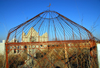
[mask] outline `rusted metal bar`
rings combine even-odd
[[[82,40],[80,29],[78,28],[80,35],[80,40]]]
[[[34,44],[35,46],[35,44],[39,45],[44,44],[57,44],[66,43],[70,43],[68,42],[73,43],[80,43],[89,42],[89,40],[66,40],[64,41],[52,41],[40,42],[17,42],[17,45],[29,45]],[[16,45],[16,43],[12,42],[8,43],[5,44],[9,45]]]
[[[56,29],[54,21],[54,19],[52,19],[53,21],[54,28],[55,34],[55,40],[57,41],[56,33]],[[51,18],[53,18],[52,16],[51,14]]]
[[[44,12],[41,13],[32,18],[25,22],[23,23],[22,24],[17,26],[16,28],[15,27],[13,28],[9,31],[8,36],[7,36],[6,43],[8,42],[9,37],[11,33],[18,29],[24,25],[28,22],[41,15],[41,14],[43,14]],[[15,29],[14,29],[15,28]]]
[[[43,23],[45,19],[44,18],[38,29],[38,33],[39,33],[41,26]],[[40,43],[40,36],[38,34],[38,40]],[[47,15],[46,13],[45,18]]]
[[[58,20],[60,24],[63,29],[64,37],[64,41],[65,39],[65,30],[63,26],[57,17],[57,21]]]
[[[42,50],[47,50],[45,49],[49,50],[49,51],[45,56],[44,58],[40,59],[40,61],[44,60],[45,58],[50,64],[51,62],[51,66],[49,67],[55,67],[54,64],[60,60],[60,62],[64,63],[65,67],[67,66],[68,67],[66,64],[70,64],[70,60],[72,62],[73,58],[74,60],[78,57],[82,56],[82,54],[80,51],[79,54],[74,54],[76,53],[70,54],[71,51],[72,52],[71,50],[69,53],[69,51],[72,47],[74,49],[79,47],[81,52],[81,49],[86,48],[89,50],[90,48],[90,50],[89,54],[94,58],[96,58],[94,54],[92,53],[94,52],[96,48],[96,44],[93,36],[91,32],[84,27],[74,22],[62,15],[57,12],[53,11],[48,10],[50,11],[45,11],[39,14],[27,21],[18,26],[11,29],[8,34],[5,45],[6,47],[6,68],[8,68],[11,63],[9,64],[8,58],[8,54],[10,54],[11,51],[16,50],[16,54],[17,52],[17,50],[27,50],[26,54],[31,55],[31,58],[35,59],[34,61],[38,62],[33,66],[36,66],[37,68],[38,65],[42,68],[41,62],[39,62],[33,57],[32,57],[34,54],[30,54],[32,53],[28,50],[36,49],[36,51],[34,53],[36,54],[38,51],[43,54]],[[28,30],[31,26],[33,27],[37,26],[38,27],[34,29],[37,30],[40,35],[44,32],[48,32],[48,37],[47,35],[48,40],[44,41],[41,41],[46,38],[44,36],[43,39],[42,38],[40,42],[40,37],[38,34],[37,40],[39,41],[36,41],[32,42],[32,39],[33,33],[31,28],[31,33],[29,34],[31,38],[30,37],[30,41],[25,41],[23,42],[23,36],[21,35],[23,31]],[[50,52],[52,55],[53,52],[57,57],[57,60],[53,61],[48,59],[47,54],[48,56]],[[7,42],[14,38],[17,39],[19,35],[21,38],[22,36],[22,40],[19,41],[21,42]],[[27,46],[27,49],[23,48],[17,48],[20,46]],[[64,56],[63,60],[62,61],[62,56],[59,56],[59,55],[61,52]],[[64,50],[61,50],[59,54],[58,53],[56,50],[57,48],[58,52],[60,48]],[[39,45],[46,45],[46,47],[42,47]],[[41,30],[41,29],[44,24],[46,25],[42,28],[45,30]],[[67,35],[69,39],[71,38],[71,40],[68,40],[66,38]],[[85,31],[84,35],[81,30]],[[52,13],[56,14],[52,17]],[[23,59],[19,54],[19,57],[23,60]],[[47,15],[47,14],[49,13],[49,19]],[[67,26],[69,30],[70,28],[70,30],[67,31],[67,27],[66,29]],[[30,58],[27,58],[28,62],[30,59]],[[27,25],[28,29],[25,28]],[[55,39],[56,40],[52,40],[54,37]],[[8,53],[8,49],[10,50],[9,53]],[[86,39],[87,35],[88,37],[88,39]],[[63,51],[65,53],[63,54],[62,51]],[[20,32],[20,28],[22,29]],[[83,64],[83,60],[81,63]],[[78,61],[77,64],[78,65],[79,65]],[[27,38],[25,39],[28,39],[28,35]],[[78,49],[75,51],[80,50]],[[20,66],[22,67],[25,65]],[[32,48],[28,47],[31,46],[31,47]],[[32,46],[36,46],[34,47],[32,47]],[[85,58],[83,57],[82,57],[83,59]],[[87,59],[90,60],[90,59],[91,58]],[[28,67],[30,66],[28,65],[27,65]],[[77,45],[79,44],[80,46]],[[12,48],[9,47],[11,46]],[[51,18],[50,16],[51,14]],[[78,34],[77,32],[78,30]],[[25,33],[27,33],[26,31]],[[78,40],[77,38],[78,36]],[[51,39],[52,41],[50,41]],[[51,50],[52,50],[51,52],[50,51]],[[20,54],[22,53],[18,53]],[[31,24],[32,23],[34,24]],[[84,38],[85,37],[85,40]],[[14,47],[16,48],[13,48]],[[13,60],[12,61],[13,63]],[[82,65],[81,66],[82,68]]]
[[[9,68],[8,59],[8,45],[5,44],[6,50],[6,68]]]
[[[68,18],[60,14],[58,12],[52,11],[60,15],[61,16],[65,19],[71,22],[70,23],[73,23],[82,28],[85,30],[90,34],[90,36],[88,35],[90,39],[93,38],[93,36],[92,33],[84,27],[74,22],[73,21],[67,18]],[[91,36],[91,37],[90,37]]]
[[[65,59],[66,57],[65,62],[69,61],[66,59],[68,58],[67,53],[66,49],[67,51],[67,47],[66,43],[64,43],[65,49]]]

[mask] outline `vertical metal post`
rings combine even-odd
[[[7,50],[8,46],[9,45],[5,44],[6,50],[6,68],[9,68],[8,61],[8,48]]]
[[[91,40],[90,42],[90,48],[94,47],[93,46],[93,42]],[[93,61],[91,61],[90,64],[90,68],[94,68],[92,66]],[[90,54],[93,58],[93,51],[90,51]]]
[[[67,46],[66,48],[66,43],[64,43],[65,49],[65,62],[67,62],[67,57],[68,59],[67,54],[67,50],[66,52]]]
[[[94,47],[93,46],[93,42],[91,40],[90,42],[90,48]],[[90,51],[90,54],[93,58],[93,51]]]

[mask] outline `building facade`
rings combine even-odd
[[[24,53],[27,53],[27,55],[29,55],[28,58],[29,58],[30,54],[32,55],[33,53],[35,58],[36,57],[36,54],[34,54],[36,51],[38,52],[37,49],[40,48],[41,51],[43,51],[45,47],[47,47],[47,45],[43,45],[42,43],[41,45],[31,45],[31,44],[30,45],[18,45],[18,46],[12,46],[10,47],[12,50],[9,52],[9,54],[18,54],[18,53],[23,53],[24,52]],[[22,42],[39,42],[40,41],[40,42],[48,41],[48,35],[46,31],[42,36],[39,36],[38,32],[32,26],[26,35],[25,32],[22,32]],[[10,42],[16,42],[17,44],[18,40],[14,38],[14,39],[11,40]],[[13,49],[12,48],[13,48]]]
[[[5,51],[5,40],[2,40],[2,42],[0,42],[0,54],[4,55]]]

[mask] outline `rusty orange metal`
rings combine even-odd
[[[96,43],[94,38],[91,32],[84,27],[74,22],[66,17],[55,11],[46,10],[46,11],[40,13],[34,17],[23,23],[9,30],[5,45],[6,47],[6,68],[24,68],[22,67],[31,68],[29,67],[38,68],[55,68],[59,67],[64,68],[80,68],[78,67],[85,68],[91,68],[98,67],[97,61],[96,50]],[[14,52],[15,50],[15,54]]]

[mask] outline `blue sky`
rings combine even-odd
[[[95,25],[93,26],[97,28],[94,29],[93,35],[100,39],[100,0],[0,0],[0,41],[3,40],[5,40],[7,36],[8,31],[12,28],[20,24],[33,17],[41,12],[46,10],[50,8],[46,7],[48,6],[50,2],[51,4],[50,10],[52,10],[56,11],[70,19],[75,22],[83,26],[89,30],[91,31],[91,27],[92,27],[94,22],[96,21]]]

